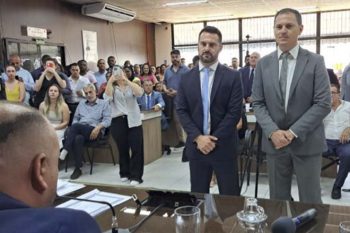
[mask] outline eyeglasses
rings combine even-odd
[[[331,95],[335,95],[339,94],[339,92],[331,92]]]

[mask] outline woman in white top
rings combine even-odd
[[[64,133],[68,125],[70,116],[68,105],[66,104],[62,95],[61,90],[57,84],[52,84],[48,89],[45,95],[44,101],[39,105],[39,111],[43,113],[47,118],[53,126],[55,128],[60,148],[62,148],[62,141],[64,137]]]
[[[142,96],[143,92],[142,88],[128,79],[120,66],[120,69],[111,76],[107,83],[105,94],[105,99],[109,99],[112,110],[112,122],[110,128],[111,134],[117,145],[119,153],[120,175],[122,182],[130,182],[131,185],[137,185],[143,182],[142,178],[143,174],[144,161],[143,144],[143,134],[140,109],[137,102],[137,97]],[[131,148],[131,157],[129,152]]]

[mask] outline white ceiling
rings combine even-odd
[[[147,22],[160,23],[164,22],[169,23],[189,22],[211,20],[239,18],[258,16],[274,15],[279,9],[287,7],[298,9],[299,11],[304,13],[309,12],[345,9],[350,9],[350,0],[266,0],[208,0],[208,2],[194,5],[186,5],[169,7],[163,5],[171,2],[192,1],[190,0],[105,0],[105,2],[131,10],[136,11],[136,19]],[[61,0],[64,1],[79,4],[85,4],[97,2],[93,0]]]

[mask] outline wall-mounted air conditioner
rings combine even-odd
[[[106,20],[112,22],[125,22],[130,21],[135,18],[136,14],[135,12],[105,3],[95,3],[93,4],[83,5],[81,9],[82,14],[88,16]]]

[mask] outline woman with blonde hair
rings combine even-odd
[[[23,103],[23,102],[25,98],[25,87],[23,81],[18,80],[20,79],[16,75],[16,70],[14,66],[9,64],[6,68],[6,73],[8,78],[5,82],[5,89],[6,97],[7,101],[12,102],[14,102]]]
[[[39,105],[39,111],[45,115],[55,129],[59,143],[60,148],[62,148],[62,141],[64,137],[64,133],[68,125],[70,116],[68,105],[65,102],[61,90],[57,84],[52,84],[48,89],[45,95],[44,101]]]

